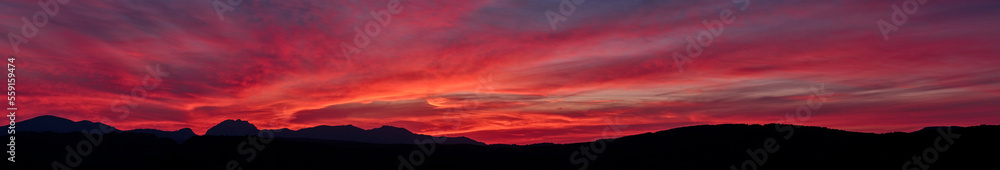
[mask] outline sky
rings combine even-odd
[[[395,3],[387,0],[287,1],[246,0],[223,6],[224,0],[131,1],[119,0],[83,1],[73,0],[47,11],[38,5],[42,1],[0,1],[0,30],[7,38],[0,45],[0,56],[16,56],[16,104],[19,121],[43,115],[103,122],[124,130],[146,128],[171,131],[189,127],[199,135],[226,119],[244,119],[263,129],[298,129],[321,125],[352,125],[366,129],[390,125],[427,135],[464,136],[490,144],[572,143],[705,124],[761,124],[778,122],[811,100],[813,88],[822,88],[826,101],[805,119],[791,123],[871,133],[910,132],[929,126],[970,126],[1000,123],[1000,40],[1000,1],[927,1],[905,15],[905,22],[893,23],[893,5],[903,5],[905,1],[683,1],[589,0],[570,6],[557,0],[463,1],[402,0],[389,19],[372,17]],[[733,17],[691,61],[675,60],[673,53],[687,55],[688,39],[697,37],[725,11]],[[25,36],[23,16],[38,30],[20,42],[10,35]],[[566,18],[552,25],[545,11],[552,11]],[[883,37],[879,20],[897,27]]]

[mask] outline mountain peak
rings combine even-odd
[[[157,137],[164,138],[168,138],[173,140],[178,143],[182,143],[194,136],[198,136],[189,128],[185,128],[175,131],[165,131],[154,129],[135,129],[127,131],[126,132],[136,133],[151,134]]]
[[[251,135],[255,135],[260,131],[257,127],[249,122],[238,119],[236,120],[228,119],[214,126],[207,131],[205,135],[220,136],[236,136]]]
[[[179,130],[175,131],[177,132],[188,133],[194,134],[193,130],[189,128],[184,128]]]
[[[220,124],[223,123],[243,123],[250,124],[249,122],[244,120],[238,119],[232,120],[234,119],[228,119],[222,122],[220,122]]]
[[[109,129],[113,131],[119,131],[105,124],[94,122],[84,120],[84,121],[75,122],[65,118],[48,115],[43,115],[26,120],[18,123],[18,131],[48,132],[64,133],[71,132],[79,132],[80,130],[95,129]]]
[[[345,125],[331,126],[332,127],[340,127],[355,128],[359,128],[351,124],[347,124],[349,125]],[[327,126],[329,125],[325,125],[323,126]]]
[[[320,139],[329,140],[337,140],[357,142],[387,144],[408,144],[417,139],[425,139],[433,136],[416,134],[404,128],[385,125],[374,129],[366,130],[349,124],[335,126],[323,125],[296,130],[292,130],[285,128],[278,130],[273,130],[276,137]],[[41,132],[50,131],[58,133],[78,132],[82,129],[94,129],[104,126],[114,128],[103,124],[87,121],[74,122],[71,120],[55,116],[39,116],[23,122],[25,131]],[[261,130],[253,124],[247,121],[239,119],[227,119],[208,129],[204,136],[234,136],[257,135]],[[165,131],[154,129],[134,129],[126,132],[151,134],[157,137],[172,139],[178,143],[183,143],[190,138],[197,135],[189,128],[183,128],[175,131]],[[448,138],[444,144],[463,144],[482,145],[486,144],[464,137]]]
[[[74,121],[65,118],[49,115],[41,115],[43,116],[38,116],[31,119],[29,119],[21,122],[35,121],[48,122],[66,122],[71,123]]]
[[[383,125],[383,126],[369,130],[369,131],[378,132],[383,132],[402,133],[413,134],[412,132],[404,128],[396,127],[387,125]]]
[[[936,134],[937,129],[959,129],[964,127],[956,126],[931,126],[929,127],[925,127],[919,130],[910,133],[928,132],[935,132]]]

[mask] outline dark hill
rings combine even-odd
[[[1000,125],[986,125],[967,127],[935,127],[908,133],[900,132],[883,134],[861,133],[818,127],[781,125],[777,124],[757,125],[726,124],[692,126],[592,142],[565,144],[505,145],[433,144],[419,146],[412,144],[391,144],[291,137],[279,137],[265,143],[263,138],[243,136],[195,136],[181,144],[149,134],[113,132],[105,135],[102,144],[96,145],[89,156],[83,156],[80,166],[73,169],[225,169],[228,163],[233,162],[234,168],[251,169],[398,169],[412,165],[415,169],[575,169],[721,169],[739,168],[746,162],[757,164],[755,160],[762,162],[756,169],[900,169],[915,156],[923,157],[924,152],[945,140],[940,140],[942,132],[960,136],[947,144],[947,150],[937,151],[932,163],[921,162],[931,169],[1000,169]],[[0,166],[16,169],[50,169],[53,161],[64,163],[69,152],[64,148],[75,148],[82,141],[89,140],[79,132],[60,133],[50,132],[18,132],[17,139],[18,163],[2,162]],[[364,131],[352,126],[322,126],[296,131],[284,130],[275,133],[295,132],[314,135],[333,134],[348,136],[374,131],[378,134],[404,134],[401,129],[386,127]],[[766,146],[774,147],[765,155],[759,154]],[[400,158],[407,160],[412,158],[408,165],[401,165]]]
[[[254,135],[258,135],[259,130],[256,126],[252,124],[247,121],[239,120],[226,120],[212,127],[208,130],[205,135],[216,136],[237,136]]]
[[[165,131],[153,129],[138,129],[125,131],[131,133],[138,133],[151,134],[157,137],[166,138],[172,139],[178,143],[182,143],[194,136],[198,136],[189,128],[185,128],[175,131]]]
[[[102,123],[97,123],[89,121],[84,121],[74,122],[68,119],[54,116],[45,115],[36,117],[16,123],[16,128],[17,132],[53,132],[58,133],[79,132],[82,130],[87,130],[98,129],[102,127],[109,128],[114,128]],[[118,131],[116,128],[112,131]],[[1,134],[7,135],[5,132]]]

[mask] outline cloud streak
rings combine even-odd
[[[19,76],[25,84],[20,108],[24,116],[56,115],[74,120],[97,120],[119,116],[107,106],[141,82],[146,66],[159,64],[172,74],[125,120],[111,124],[121,129],[150,128],[173,130],[189,127],[200,134],[224,119],[244,119],[264,128],[303,128],[312,126],[353,124],[366,129],[389,124],[432,135],[465,136],[488,143],[584,142],[599,138],[608,118],[619,117],[621,123],[630,126],[624,134],[636,134],[690,125],[732,123],[773,123],[805,101],[811,85],[826,84],[833,97],[804,124],[867,132],[913,131],[925,126],[989,124],[999,120],[1000,83],[997,32],[997,3],[985,1],[927,3],[910,16],[905,28],[892,33],[892,41],[883,41],[874,21],[890,16],[892,2],[756,1],[749,10],[736,14],[738,22],[725,26],[725,35],[717,37],[698,59],[685,65],[683,73],[677,72],[670,52],[683,50],[684,38],[703,30],[702,19],[717,18],[719,10],[739,8],[728,2],[646,1],[587,1],[553,31],[543,13],[557,6],[560,1],[406,1],[404,8],[363,51],[346,60],[339,43],[353,41],[356,27],[372,20],[368,10],[384,9],[387,1],[245,1],[221,21],[209,2],[194,0],[173,1],[72,1],[18,52]],[[0,31],[20,32],[21,18],[40,9],[34,1],[0,3]],[[477,99],[479,104],[456,129],[443,116],[448,110]],[[487,98],[474,95],[484,75],[494,75],[490,85],[496,89]],[[290,118],[287,124],[265,125],[278,116]],[[272,108],[287,108],[288,115],[274,115]],[[9,48],[2,48],[0,54],[13,55]]]

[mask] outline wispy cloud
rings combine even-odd
[[[701,19],[717,17],[720,9],[738,7],[728,2],[652,1],[588,1],[554,31],[543,14],[561,1],[411,1],[364,51],[346,60],[338,44],[354,40],[354,27],[371,20],[369,10],[385,9],[383,1],[245,1],[221,22],[209,2],[198,0],[176,1],[72,1],[28,44],[20,46],[18,77],[30,85],[20,89],[23,116],[55,115],[76,120],[95,120],[117,116],[106,106],[141,80],[146,65],[161,64],[171,73],[167,83],[150,92],[143,106],[132,110],[129,120],[112,124],[120,129],[153,128],[173,130],[191,126],[199,134],[222,120],[240,118],[260,125],[273,117],[270,108],[287,106],[291,129],[322,125],[354,124],[367,129],[390,124],[423,133],[468,137],[490,143],[584,142],[600,137],[605,118],[617,116],[628,126],[627,135],[697,124],[740,123],[771,123],[809,95],[808,85],[826,83],[833,100],[805,124],[871,132],[910,131],[937,125],[976,125],[998,121],[1000,90],[997,22],[997,1],[930,2],[910,17],[905,29],[892,32],[892,41],[883,41],[874,21],[890,16],[892,2],[830,1],[754,1],[750,9],[736,14],[737,19],[696,61],[686,64],[683,73],[677,72],[669,53],[683,49],[683,38],[704,30]],[[496,94],[479,100],[481,107],[471,111],[459,128],[449,128],[440,115],[452,104],[470,99],[478,84],[478,76],[492,73]],[[0,30],[17,33],[22,28],[20,18],[41,10],[34,1],[0,2]]]

